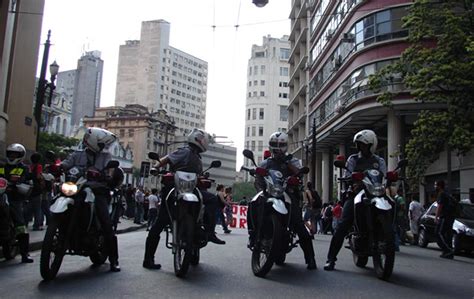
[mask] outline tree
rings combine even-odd
[[[38,151],[44,158],[46,151],[50,150],[58,154],[70,148],[79,144],[79,140],[74,138],[66,137],[58,134],[52,133],[51,134],[44,132],[40,132],[39,141]]]
[[[397,77],[401,77],[406,89],[410,91],[415,100],[422,103],[433,103],[439,105],[439,109],[425,110],[420,112],[411,132],[412,136],[406,146],[406,154],[409,161],[408,176],[419,182],[429,165],[438,159],[441,152],[447,149],[454,152],[458,155],[465,155],[474,145],[474,28],[473,1],[440,1],[416,0],[411,7],[409,13],[404,19],[404,26],[409,29],[409,38],[410,46],[403,52],[400,59],[394,63],[389,65],[371,77],[369,83],[372,89],[376,91],[385,90],[377,99],[380,103],[390,106],[396,94],[387,91],[386,87]]]
[[[249,200],[256,194],[256,190],[253,183],[249,182],[244,182],[240,183],[234,183],[233,188],[233,199],[235,202],[239,202],[244,196]]]

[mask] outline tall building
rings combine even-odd
[[[101,54],[100,51],[91,51],[83,54],[81,58],[78,61],[75,77],[73,101],[71,123],[73,130],[78,127],[83,117],[93,117],[96,108],[100,106],[100,99],[102,82],[103,68],[104,61],[100,58]]]
[[[288,60],[290,53],[290,43],[287,35],[280,38],[274,38],[267,36],[263,38],[262,45],[252,45],[251,57],[248,62],[247,83],[246,111],[245,120],[245,148],[253,150],[258,164],[263,158],[263,153],[268,147],[269,136],[274,132],[279,131],[286,132],[288,127],[289,77],[289,65]],[[250,162],[247,158],[246,161],[248,167]]]
[[[408,30],[402,27],[402,18],[408,14],[408,8],[412,2],[400,0],[382,0],[318,1],[292,0],[290,41],[292,45],[290,57],[290,84],[289,126],[290,150],[293,154],[305,156],[315,153],[316,159],[307,164],[312,165],[310,177],[316,181],[316,186],[325,201],[331,200],[335,184],[332,164],[335,154],[348,156],[356,151],[351,141],[355,133],[363,129],[373,129],[379,137],[377,153],[386,159],[389,169],[394,169],[398,158],[410,136],[410,132],[419,111],[423,109],[440,109],[437,105],[415,102],[399,77],[395,76],[384,89],[399,92],[393,100],[393,107],[390,109],[376,102],[378,94],[368,88],[368,77],[386,65],[398,59],[409,44],[407,40]],[[462,160],[452,158],[453,179],[451,191],[467,193],[472,186],[474,160],[471,154]],[[442,158],[430,167],[425,175],[426,185],[420,186],[420,197],[422,201],[433,189],[434,179],[446,177],[446,162]],[[316,143],[312,143],[312,126],[315,125]],[[305,140],[309,142],[310,154],[303,145]]]
[[[204,129],[206,114],[207,80],[208,66],[206,62],[169,45],[170,23],[163,20],[142,21],[140,40],[126,41],[125,45],[120,45],[115,102],[116,106],[124,106],[128,104],[137,104],[145,106],[151,111],[155,111],[159,109],[165,109],[170,117],[172,117],[178,129],[177,135],[185,135],[194,128]]]
[[[215,180],[216,184],[222,184],[226,186],[232,186],[236,181],[236,148],[231,146],[226,145],[217,143],[210,143],[207,151],[201,154],[202,157],[203,169],[204,170],[208,168],[213,160],[221,160],[221,167],[210,170],[210,178]]]
[[[4,155],[6,145],[12,143],[22,143],[29,154],[35,150],[37,126],[33,116],[33,104],[35,89],[35,73],[38,62],[38,55],[40,44],[41,25],[45,0],[27,0],[23,1],[3,0],[0,4],[0,156]],[[21,12],[29,12],[27,14]]]

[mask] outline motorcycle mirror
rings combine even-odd
[[[211,162],[210,168],[217,168],[221,167],[222,164],[220,160],[215,160]]]
[[[264,168],[258,167],[256,169],[256,174],[260,175],[261,176],[266,176],[268,175],[268,171]]]
[[[406,167],[408,164],[408,160],[406,159],[402,159],[399,161],[398,162],[396,169],[396,170]]]
[[[106,168],[115,168],[119,167],[120,163],[116,160],[111,160],[107,163]]]
[[[156,168],[151,168],[150,171],[150,175],[155,176],[157,176],[159,174],[159,170]]]
[[[345,169],[345,164],[344,160],[335,160],[334,163],[333,163],[336,168],[340,168]]]
[[[386,175],[388,181],[393,182],[399,181],[398,180],[398,173],[394,171],[388,171]]]
[[[351,175],[352,180],[355,181],[362,181],[364,177],[364,173],[360,172],[353,172]]]
[[[153,160],[158,160],[160,159],[159,155],[155,152],[149,152],[148,154],[148,158],[152,159]]]
[[[257,166],[255,161],[254,159],[254,155],[252,151],[247,149],[244,149],[243,151],[243,155],[247,158],[251,160],[255,166]]]
[[[305,166],[306,167],[304,167],[299,170],[300,174],[308,174],[310,170],[309,169],[309,168]]]

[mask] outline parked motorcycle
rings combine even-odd
[[[378,170],[374,169],[369,169],[362,172],[353,172],[349,178],[339,178],[341,185],[341,196],[343,200],[354,197],[354,221],[353,230],[348,236],[349,244],[348,248],[352,251],[354,264],[358,267],[365,267],[371,255],[373,261],[374,269],[378,278],[388,280],[392,274],[395,260],[395,234],[394,230],[395,224],[395,210],[396,204],[395,200],[386,194],[386,189],[394,182],[398,181],[398,174],[397,170],[406,165],[407,160],[401,160],[394,171],[387,172],[386,176]],[[345,160],[341,155],[334,162],[334,166],[341,169],[345,169]],[[348,188],[343,189],[344,185]]]
[[[61,175],[61,182],[60,191],[53,199],[53,203],[50,208],[51,214],[51,220],[46,231],[41,251],[40,266],[40,273],[44,280],[51,280],[55,278],[60,268],[64,255],[75,255],[88,256],[94,265],[99,265],[104,264],[108,256],[105,252],[104,243],[104,235],[98,218],[95,211],[95,196],[90,186],[90,182],[98,180],[103,174],[94,168],[84,169],[73,167],[68,172]],[[106,168],[115,168],[119,165],[118,161],[110,161]]]
[[[258,167],[254,159],[254,155],[252,151],[245,149],[242,154],[254,164],[255,168],[244,167],[240,168],[255,177],[257,175],[263,178],[265,184],[265,188],[256,194],[251,200],[249,207],[249,221],[253,221],[252,215],[256,215],[256,223],[250,223],[254,229],[254,241],[248,246],[252,252],[251,265],[254,276],[263,277],[270,271],[274,263],[280,265],[284,263],[286,256],[293,248],[297,247],[298,241],[294,241],[296,234],[290,229],[291,205],[291,199],[287,191],[290,188],[298,188],[301,184],[299,175],[309,173],[309,168],[299,165],[300,173],[294,176],[284,177],[280,171]]]
[[[2,247],[3,256],[6,260],[10,260],[14,258],[18,253],[18,244],[16,238],[15,227],[10,214],[10,205],[6,191],[8,185],[8,181],[4,178],[0,178],[0,244]]]
[[[174,262],[174,271],[176,276],[183,277],[186,275],[190,265],[198,265],[200,258],[200,249],[206,246],[208,241],[203,225],[203,219],[204,211],[203,198],[198,188],[196,188],[198,184],[205,184],[205,179],[207,179],[203,174],[212,168],[219,168],[222,161],[216,160],[211,162],[211,166],[200,175],[183,171],[169,172],[152,169],[151,175],[162,175],[162,183],[169,191],[165,198],[167,211],[171,220],[171,224],[165,228],[166,234],[166,247],[172,250]],[[153,160],[159,160],[159,155],[151,151],[148,156]]]

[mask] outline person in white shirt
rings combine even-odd
[[[161,201],[158,195],[157,196],[158,191],[155,187],[151,190],[151,194],[148,197],[149,205],[148,216],[148,220],[147,231],[149,231],[149,230],[156,220],[158,214],[158,210],[160,206]]]
[[[418,198],[414,198],[411,202],[409,206],[409,210],[408,213],[410,225],[410,229],[414,237],[414,243],[417,244],[418,240],[418,226],[419,220],[422,215],[424,211],[423,206],[419,203],[419,199]]]
[[[138,187],[135,194],[135,205],[136,203],[135,216],[134,223],[137,224],[142,224],[144,220],[144,205],[143,207],[145,196],[143,192],[141,187]]]

